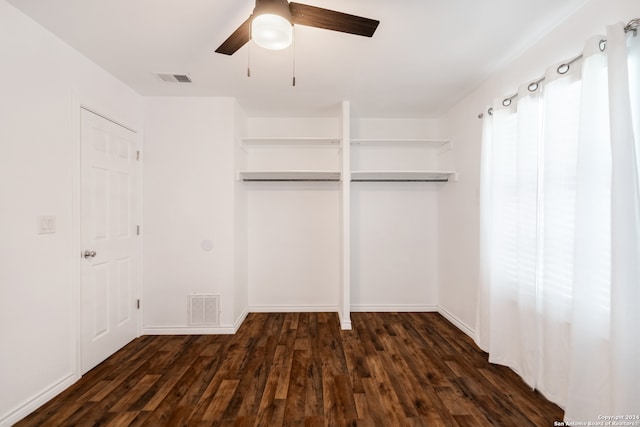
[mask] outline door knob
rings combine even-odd
[[[85,250],[83,254],[83,256],[85,259],[94,258],[96,255],[97,254],[96,251],[86,250]]]

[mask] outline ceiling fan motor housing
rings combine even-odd
[[[256,4],[253,13],[253,17],[255,17],[264,14],[271,14],[278,15],[286,19],[292,24],[292,16],[290,11],[289,4],[287,0],[256,0]]]

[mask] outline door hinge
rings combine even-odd
[[[136,161],[139,161],[140,159],[140,152],[138,149],[136,152]]]
[[[137,304],[136,302],[137,309],[140,309],[140,299],[137,299]]]
[[[136,228],[136,234],[139,235],[140,235],[140,225],[137,225]]]

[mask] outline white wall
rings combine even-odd
[[[0,366],[0,425],[8,425],[25,415],[77,379],[77,323],[79,239],[75,231],[77,223],[74,194],[74,172],[79,166],[79,103],[88,104],[102,113],[135,129],[142,129],[142,102],[139,96],[4,1],[0,0],[0,56],[2,63],[2,78],[0,82],[0,191]],[[36,218],[39,214],[56,216],[57,233],[48,235],[36,235]]]
[[[438,206],[438,193],[442,183],[352,183],[351,192],[351,306],[353,311],[413,311],[436,310],[438,301]]]
[[[479,211],[478,200],[479,169],[481,136],[481,122],[477,117],[494,99],[514,93],[519,85],[542,76],[546,67],[554,63],[575,57],[582,49],[586,39],[597,34],[603,34],[607,25],[640,17],[640,2],[635,0],[592,0],[502,70],[498,72],[455,106],[443,118],[443,132],[453,139],[456,148],[451,152],[459,172],[459,182],[448,186],[442,191],[439,204],[440,214],[440,305],[449,314],[453,316],[466,331],[472,333],[475,326],[476,291],[478,271],[478,215]]]
[[[238,328],[248,312],[249,291],[248,286],[248,233],[247,228],[248,204],[246,188],[243,182],[237,179],[234,182],[234,210],[235,230],[234,249],[235,247],[234,262],[235,285],[234,286],[235,320],[234,329]],[[247,119],[246,114],[240,105],[235,101],[234,120],[234,152],[235,162],[235,169],[244,169],[246,166],[246,154],[244,151],[240,140],[242,136],[246,135],[247,129]],[[237,171],[238,170],[234,170],[234,175]]]
[[[235,250],[237,226],[234,209],[235,169],[234,161],[236,124],[235,120],[236,104],[232,98],[146,98],[144,169],[144,315],[144,333],[232,332],[243,303],[236,307],[235,297],[243,298],[243,293],[235,290],[242,282],[236,283],[236,271]],[[195,330],[189,326],[188,296],[193,293],[220,294],[220,327],[207,330]],[[212,249],[205,249],[208,241]]]
[[[414,311],[437,310],[438,301],[438,192],[448,184],[405,182],[370,183],[352,182],[351,187],[350,212],[351,244],[351,306],[353,311]],[[395,147],[390,144],[351,145],[351,170],[438,170],[439,157],[437,149],[411,144]],[[438,119],[399,119],[360,118],[351,120],[351,139],[434,139],[440,136]]]
[[[340,192],[338,183],[300,183],[284,182],[280,183],[247,183],[249,195],[248,213],[249,259],[249,297],[250,309],[254,311],[337,311],[339,286],[339,229],[339,198]]]
[[[292,182],[264,183],[243,183],[248,199],[248,241],[249,305],[251,311],[338,311],[340,283],[340,187],[338,182],[318,182],[308,183]],[[246,166],[253,170],[341,170],[339,148],[331,148],[279,146],[275,147],[248,149]],[[336,117],[318,118],[254,118],[248,118],[247,137],[325,137],[340,138],[340,119],[336,112]]]

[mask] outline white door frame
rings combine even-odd
[[[74,325],[73,355],[75,354],[73,365],[76,380],[81,377],[82,367],[82,274],[81,253],[83,249],[82,244],[82,226],[81,203],[82,199],[81,184],[82,168],[81,153],[81,113],[83,109],[134,132],[137,136],[140,147],[143,147],[143,136],[142,131],[120,119],[119,115],[97,106],[101,104],[92,101],[74,91],[72,103],[73,159],[72,186],[72,246],[71,261],[73,289]],[[138,247],[140,263],[138,274],[138,286],[136,299],[142,300],[142,281],[143,277],[142,268],[143,263],[142,256],[143,243],[141,238]],[[138,181],[140,202],[137,221],[142,227],[143,209],[143,187],[142,183],[143,163],[140,164],[140,176]],[[136,329],[138,338],[142,333],[142,302],[137,315],[137,325]]]

